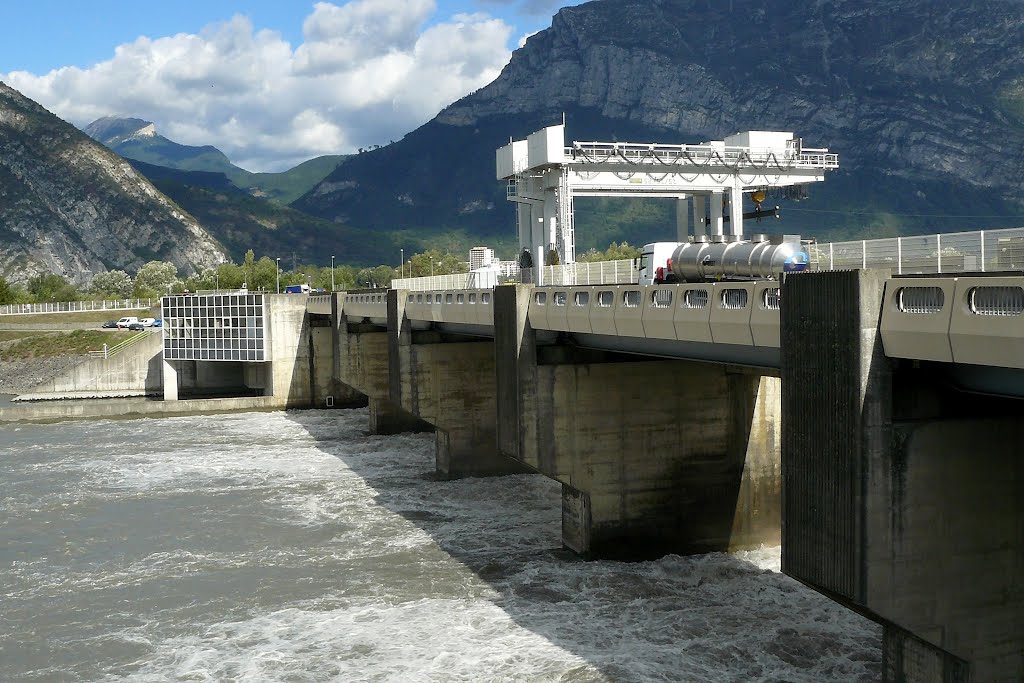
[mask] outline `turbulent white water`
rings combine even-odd
[[[779,548],[734,555],[674,556],[643,563],[581,562],[560,550],[560,488],[539,475],[441,482],[433,479],[433,439],[430,435],[368,436],[366,411],[311,411],[0,427],[0,681],[170,680],[209,681],[767,681],[875,680],[880,674],[880,628],[779,574]]]

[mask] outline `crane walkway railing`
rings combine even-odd
[[[89,355],[94,358],[108,358],[115,355],[136,344],[149,335],[150,331],[142,331],[113,346],[103,345],[103,349],[99,351],[90,351]]]

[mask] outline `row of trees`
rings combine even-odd
[[[36,275],[24,285],[13,285],[0,275],[0,304],[41,303],[45,302],[135,298],[155,298],[173,291],[193,291],[219,289],[240,289],[243,285],[253,291],[276,291],[279,283],[282,290],[289,285],[308,284],[311,288],[330,290],[332,285],[332,269],[311,264],[296,266],[294,270],[278,272],[278,261],[265,256],[257,260],[253,251],[249,249],[240,265],[229,262],[183,279],[179,278],[176,266],[170,262],[152,261],[143,265],[133,277],[123,270],[114,270],[97,274],[87,288],[79,288],[57,274]],[[389,286],[393,278],[415,277],[466,272],[466,264],[453,254],[430,250],[413,256],[400,268],[384,265],[370,268],[338,265],[333,270],[333,285],[338,290]]]
[[[289,271],[278,271],[278,261],[265,255],[257,260],[253,251],[249,249],[240,265],[229,262],[183,279],[179,278],[177,268],[171,262],[151,261],[143,265],[133,277],[121,269],[96,274],[88,288],[80,289],[57,274],[36,275],[25,285],[12,285],[0,275],[0,304],[36,303],[62,301],[138,298],[155,298],[172,291],[192,291],[220,289],[240,289],[243,285],[253,291],[276,291],[279,283],[282,290],[289,285],[307,284],[314,289],[330,290],[332,285],[332,268],[313,265],[300,265]],[[412,255],[400,268],[384,265],[370,268],[339,265],[333,269],[333,288],[341,290],[389,286],[394,278],[452,274],[466,272],[468,264],[458,256],[433,249]],[[578,261],[599,261],[629,259],[639,256],[640,249],[623,242],[610,244],[604,252],[592,249],[577,257]]]

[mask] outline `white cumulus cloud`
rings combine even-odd
[[[304,23],[303,43],[294,48],[275,31],[255,30],[247,17],[238,16],[195,33],[155,38],[143,37],[116,48],[111,59],[85,68],[65,67],[40,75],[19,71],[0,75],[5,82],[72,123],[80,126],[106,115],[132,116],[154,121],[163,135],[183,144],[214,144],[241,166],[255,170],[279,170],[316,155],[353,152],[359,147],[387,143],[429,120],[446,105],[493,80],[508,61],[511,25],[485,14],[462,14],[437,20],[434,0],[353,0],[345,4],[317,3]]]

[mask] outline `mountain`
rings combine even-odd
[[[347,157],[343,155],[328,155],[315,158],[284,172],[276,173],[254,173],[232,164],[225,154],[212,145],[190,146],[175,142],[159,134],[154,123],[137,118],[103,117],[87,125],[82,131],[124,157],[153,165],[187,171],[200,171],[222,173],[238,188],[246,190],[255,196],[264,196],[286,204],[303,195],[342,163]]]
[[[183,275],[224,261],[224,248],[192,217],[160,192],[123,159],[8,86],[0,82],[0,274],[14,282],[22,282],[37,274],[57,272],[80,284],[89,281],[94,274],[115,268],[133,271],[151,259],[172,261]]]
[[[602,0],[559,10],[550,28],[530,37],[495,81],[448,107],[434,119],[395,144],[350,159],[292,205],[306,212],[382,230],[401,224],[428,234],[443,232],[515,241],[514,212],[494,174],[494,150],[508,141],[567,118],[567,139],[679,143],[698,143],[748,129],[792,130],[810,145],[839,152],[841,169],[809,188],[810,198],[801,202],[781,201],[783,219],[770,229],[832,239],[1024,225],[1021,183],[1024,161],[1024,0],[983,0],[964,4],[949,0],[830,1],[752,0]],[[641,242],[674,237],[670,203],[654,203],[651,210],[637,211],[635,200],[579,200],[575,235],[580,250],[618,238]]]
[[[203,226],[225,246],[232,260],[240,263],[248,249],[253,249],[258,256],[275,255],[305,263],[323,263],[334,253],[338,264],[370,266],[396,261],[400,248],[417,245],[416,240],[397,242],[395,235],[370,233],[342,224],[313,217],[286,206],[251,195],[238,188],[222,173],[177,170],[132,160],[131,164],[160,190],[201,222]]]

